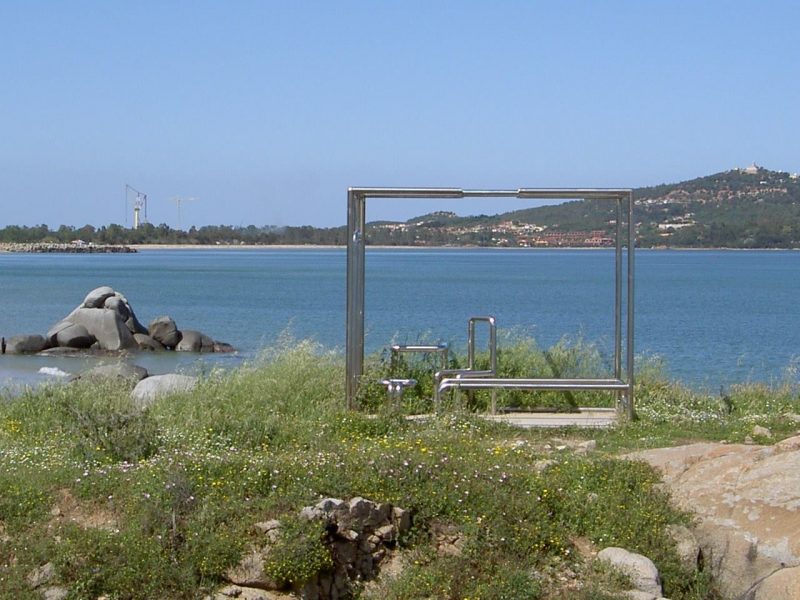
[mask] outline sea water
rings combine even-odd
[[[173,317],[180,328],[201,330],[213,338],[233,344],[239,351],[233,355],[141,354],[135,360],[154,373],[234,367],[256,357],[264,349],[289,340],[311,339],[333,351],[342,351],[345,333],[346,253],[342,248],[268,248],[258,249],[144,250],[134,254],[0,254],[0,335],[42,333],[77,306],[89,290],[107,284],[126,296],[143,324],[162,314]],[[393,343],[446,341],[457,349],[465,347],[467,320],[473,315],[495,315],[503,340],[515,336],[532,336],[542,348],[566,339],[595,343],[610,358],[614,333],[614,251],[600,250],[404,248],[368,250],[366,262],[366,351],[375,353]],[[796,368],[800,354],[800,251],[670,251],[640,250],[636,252],[635,289],[635,346],[637,357],[662,357],[669,375],[695,387],[713,389],[732,383],[798,381]],[[0,383],[48,380],[57,371],[74,374],[96,363],[96,359],[26,357],[0,356]]]

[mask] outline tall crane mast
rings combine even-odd
[[[126,218],[125,222],[127,225],[128,204],[129,192],[133,192],[135,195],[133,202],[133,229],[135,230],[139,228],[140,223],[147,223],[147,195],[126,183],[125,186],[125,210]],[[143,209],[143,219],[140,217]]]
[[[185,197],[176,196],[170,199],[170,200],[176,204],[178,217],[178,229],[181,230],[181,207],[182,203],[195,201],[198,199],[194,197]]]

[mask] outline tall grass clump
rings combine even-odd
[[[236,370],[206,379],[194,393],[172,399],[170,403],[160,403],[154,407],[155,416],[166,426],[197,434],[223,437],[243,446],[257,448],[287,442],[286,438],[297,439],[311,435],[318,424],[329,422],[333,416],[344,409],[342,400],[344,377],[342,373],[341,358],[308,341],[284,340],[283,346],[266,351],[252,363]]]

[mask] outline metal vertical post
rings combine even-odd
[[[632,419],[635,413],[634,404],[634,272],[635,268],[634,261],[635,236],[634,207],[633,191],[627,191],[628,205],[628,224],[627,301],[627,333],[626,337],[627,345],[627,378],[628,388],[627,409],[628,417]]]
[[[615,269],[616,274],[615,279],[615,305],[616,309],[615,316],[615,377],[620,378],[622,373],[622,318],[623,312],[622,305],[623,283],[623,251],[622,228],[623,215],[622,214],[622,199],[618,198],[616,202],[616,233],[615,237],[616,253],[615,258],[616,262]]]
[[[347,300],[346,359],[346,396],[348,409],[353,408],[359,381],[363,373],[364,349],[364,310],[365,296],[364,291],[365,269],[365,201],[363,195],[352,189],[348,189],[348,196]]]
[[[615,262],[615,327],[614,350],[614,375],[616,379],[620,379],[622,371],[622,256],[621,224],[622,216],[622,198],[618,197],[615,202],[616,206]],[[621,408],[622,393],[618,391],[617,396],[618,409]]]

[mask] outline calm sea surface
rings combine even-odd
[[[343,349],[345,325],[345,251],[341,249],[147,250],[128,255],[86,255],[0,254],[0,335],[42,333],[73,309],[91,289],[106,284],[126,295],[142,323],[165,313],[173,317],[180,328],[200,330],[241,350],[235,355],[142,355],[136,359],[153,372],[192,371],[240,364],[288,333],[296,339],[311,338],[336,351]],[[594,342],[612,352],[614,251],[458,249],[373,249],[367,253],[366,343],[368,351],[379,351],[391,342],[448,341],[457,348],[465,346],[467,318],[474,315],[495,314],[500,329],[533,336],[541,346],[548,347],[566,336]],[[800,380],[796,369],[800,363],[800,251],[639,251],[636,255],[636,354],[663,357],[669,374],[694,386],[711,389],[734,382]],[[40,372],[43,366],[74,374],[92,362],[80,359],[6,356],[0,357],[0,382],[29,382],[51,377]]]

